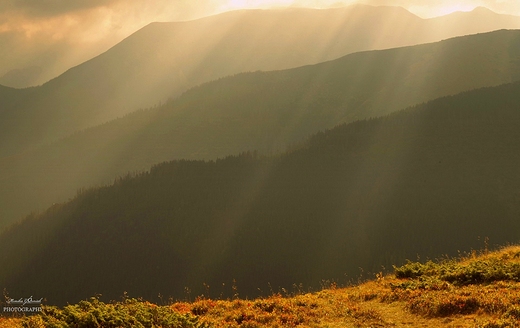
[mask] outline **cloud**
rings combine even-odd
[[[4,12],[8,11],[18,13],[31,17],[50,17],[82,11],[103,6],[109,6],[119,0],[10,0],[12,1],[7,1],[0,5],[0,10]]]
[[[33,19],[40,19],[66,15],[71,15],[82,14],[89,11],[102,9],[109,11],[113,9],[127,11],[137,10],[142,13],[154,12],[158,13],[167,10],[167,14],[179,17],[183,16],[189,18],[209,12],[221,3],[227,1],[217,0],[157,0],[153,1],[141,0],[12,0],[0,2],[0,12],[11,15],[22,16]]]

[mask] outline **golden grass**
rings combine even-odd
[[[6,318],[4,318],[0,317],[0,328],[18,327],[22,327],[20,319]]]
[[[263,327],[462,327],[500,328],[505,327],[520,327],[520,282],[516,274],[520,274],[520,246],[510,246],[495,252],[474,253],[466,257],[450,261],[438,262],[427,267],[430,273],[410,278],[397,278],[395,274],[383,276],[378,274],[377,279],[355,286],[337,289],[334,285],[319,292],[295,295],[290,297],[276,294],[269,297],[250,300],[217,300],[200,298],[193,302],[177,302],[167,306],[176,313],[192,315],[198,319],[198,323],[207,327],[240,327],[244,328]],[[22,327],[22,322],[29,326],[41,326],[41,320],[32,319],[28,320],[0,318],[0,327]],[[468,275],[477,281],[483,277],[487,277],[485,282],[472,282],[466,279]],[[153,308],[159,306],[143,301],[143,306]],[[503,267],[512,272],[503,272]],[[407,267],[403,266],[396,271]]]

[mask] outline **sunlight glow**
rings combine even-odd
[[[457,4],[449,5],[441,7],[436,10],[436,14],[439,16],[447,15],[456,12],[468,12],[473,10],[477,7],[473,5],[463,4]]]
[[[265,9],[279,7],[298,7],[321,8],[343,7],[355,4],[364,4],[376,6],[400,6],[423,18],[430,18],[442,16],[457,12],[466,12],[471,11],[477,7],[482,6],[498,13],[514,15],[520,15],[520,2],[505,0],[500,1],[482,0],[463,0],[459,1],[439,0],[432,2],[408,0],[221,0],[216,11],[221,12],[230,10],[249,9]]]
[[[221,5],[221,10],[236,10],[240,9],[259,8],[266,8],[275,6],[279,7],[290,6],[295,2],[292,0],[230,0]]]

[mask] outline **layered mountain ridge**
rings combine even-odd
[[[104,53],[71,69],[41,86],[22,90],[15,98],[6,100],[0,98],[7,116],[0,117],[0,158],[61,138],[81,129],[94,126],[136,110],[158,104],[178,95],[193,86],[225,76],[248,71],[284,69],[331,60],[357,51],[390,48],[442,40],[450,37],[489,31],[501,28],[520,28],[520,18],[488,12],[477,11],[424,20],[398,7],[377,7],[362,5],[356,5],[343,8],[326,9],[252,10],[235,11],[187,22],[153,23],[138,31]]]
[[[130,172],[145,170],[156,163],[177,159],[213,159],[250,150],[265,154],[279,152],[306,139],[309,135],[342,123],[384,115],[403,108],[439,97],[486,86],[493,86],[518,80],[520,76],[520,32],[503,30],[489,33],[455,38],[431,44],[352,54],[333,61],[283,71],[246,73],[204,84],[159,107],[134,113],[125,117],[85,131],[38,149],[0,159],[0,178],[4,182],[0,188],[1,215],[5,224],[55,202],[61,202],[73,196],[78,188],[111,182],[116,177]],[[34,121],[34,128],[38,128],[39,121]],[[10,89],[14,94],[21,91]]]
[[[346,124],[316,135],[298,149],[277,157],[260,157],[248,152],[216,161],[175,161],[156,165],[149,172],[121,178],[111,186],[82,190],[71,202],[53,206],[43,213],[29,218],[5,231],[0,237],[0,268],[0,284],[15,294],[34,293],[44,295],[53,305],[77,301],[98,293],[109,299],[116,299],[126,291],[131,295],[151,300],[159,293],[181,299],[187,286],[194,294],[203,294],[207,284],[218,291],[224,282],[229,287],[234,279],[242,297],[254,297],[261,290],[288,288],[295,283],[318,289],[321,279],[343,280],[359,275],[359,267],[372,272],[406,258],[433,257],[478,247],[486,237],[495,245],[518,241],[520,158],[519,154],[520,86],[519,82],[491,88],[480,89],[440,99],[383,117]],[[38,269],[38,279],[32,279],[34,268]]]

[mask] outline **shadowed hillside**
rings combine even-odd
[[[309,135],[345,122],[384,115],[399,109],[439,97],[485,86],[491,86],[516,80],[520,77],[520,31],[498,31],[490,33],[451,39],[437,43],[379,51],[356,53],[329,62],[282,71],[246,73],[214,81],[188,91],[178,98],[159,107],[131,114],[125,117],[85,131],[33,151],[0,159],[0,218],[4,225],[34,210],[44,208],[55,202],[61,202],[73,196],[79,187],[110,183],[116,176],[147,169],[153,164],[174,159],[212,159],[249,150],[256,150],[263,154],[283,151],[289,146],[302,141]],[[21,91],[10,89],[14,93]]]
[[[480,254],[476,251],[454,259],[446,259],[424,263],[412,262],[394,268],[394,274],[384,275],[380,273],[374,280],[342,288],[333,283],[318,292],[307,293],[298,286],[294,291],[272,292],[269,296],[253,299],[224,299],[205,295],[192,300],[156,304],[127,297],[121,301],[105,303],[94,297],[62,308],[44,306],[42,312],[37,315],[21,318],[0,318],[0,326],[7,328],[58,325],[70,326],[80,322],[84,325],[102,326],[123,325],[134,326],[138,323],[146,327],[156,325],[176,328],[207,327],[323,327],[435,327],[516,327],[520,316],[518,309],[519,283],[520,274],[519,269],[520,246],[508,246],[492,253],[486,248]]]
[[[348,7],[323,10],[305,9],[236,11],[188,22],[153,23],[135,33],[103,54],[71,69],[40,87],[26,89],[5,109],[9,121],[0,115],[0,156],[16,153],[35,144],[39,145],[118,117],[138,109],[160,103],[198,84],[236,73],[248,71],[283,69],[321,62],[362,50],[381,49],[437,41],[450,37],[493,30],[500,28],[520,28],[520,18],[496,14],[489,11],[479,11],[440,18],[424,20],[399,7],[377,7],[357,5]]]
[[[310,138],[301,148],[277,157],[259,157],[249,153],[214,161],[176,161],[155,165],[149,172],[116,180],[112,186],[83,190],[70,202],[53,206],[40,215],[30,217],[4,232],[0,240],[0,286],[11,293],[44,295],[51,304],[73,302],[101,292],[108,299],[118,298],[124,291],[150,299],[160,294],[183,298],[187,286],[196,294],[205,293],[204,282],[219,294],[223,282],[229,288],[234,278],[241,297],[250,297],[281,287],[290,288],[294,283],[316,288],[324,278],[341,281],[358,276],[360,267],[373,272],[407,258],[439,256],[478,247],[486,236],[494,244],[516,242],[520,236],[518,189],[520,181],[520,128],[520,82],[492,88],[481,89],[437,100],[387,116],[343,125]],[[222,287],[224,297],[231,291]],[[39,279],[32,279],[35,269]]]

